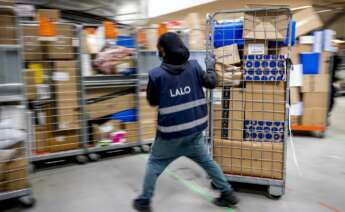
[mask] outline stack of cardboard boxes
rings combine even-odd
[[[304,36],[299,39],[300,43],[295,46],[293,50],[293,61],[295,65],[291,73],[291,77],[290,84],[293,85],[290,89],[291,115],[291,121],[292,125],[317,126],[325,127],[327,123],[328,106],[330,87],[329,62],[332,52],[322,48],[324,41],[316,41],[315,37],[319,34],[315,32],[313,36]],[[327,32],[324,31],[323,34]]]
[[[283,145],[286,126],[286,81],[287,77],[286,70],[285,55],[276,54],[280,51],[268,46],[269,41],[283,41],[287,35],[288,16],[280,13],[253,13],[249,12],[244,14],[243,37],[234,39],[232,44],[220,47],[215,50],[218,67],[216,68],[220,88],[215,91],[215,96],[221,100],[214,103],[214,119],[213,123],[214,131],[214,158],[220,165],[225,173],[279,179],[283,179]],[[238,42],[243,39],[243,43]],[[229,77],[224,77],[227,73]]]
[[[55,34],[49,38],[39,35],[39,26],[36,24],[24,24],[22,28],[24,51],[24,57],[26,68],[25,73],[27,99],[30,101],[30,105],[35,115],[35,146],[33,152],[38,153],[55,152],[79,148],[79,140],[80,120],[79,113],[80,91],[79,85],[80,77],[80,71],[75,46],[73,40],[77,38],[75,25],[62,23],[58,23],[60,16],[59,10],[44,10],[37,10],[36,19],[43,16],[54,22]]]

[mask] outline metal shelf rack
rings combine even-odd
[[[1,147],[1,151],[9,151],[16,152],[16,156],[8,159],[2,159],[0,166],[4,168],[0,172],[0,201],[17,198],[25,206],[30,207],[34,205],[35,201],[29,179],[30,171],[28,161],[29,161],[30,149],[29,139],[31,131],[30,117],[25,106],[26,106],[22,74],[22,54],[21,36],[16,12],[13,7],[0,6],[0,16],[4,23],[0,27],[2,32],[0,41],[0,111],[8,109],[14,112],[5,112],[0,115],[0,122],[8,120],[11,120],[11,124],[2,129],[4,138],[0,138]],[[4,131],[11,130],[11,135]],[[20,117],[18,120],[14,117],[18,115]],[[18,135],[23,134],[23,136]]]

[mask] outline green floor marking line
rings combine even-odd
[[[210,195],[206,189],[191,181],[185,179],[174,172],[168,169],[165,171],[167,174],[175,179],[180,183],[189,189],[193,192],[201,196],[209,202],[211,202],[213,201],[213,197]],[[224,211],[227,212],[234,212],[234,210],[230,208],[224,208]],[[143,157],[147,159],[148,157],[148,155],[144,155]]]

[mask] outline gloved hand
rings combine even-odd
[[[209,52],[208,51],[205,58],[206,70],[209,71],[213,71],[215,70],[215,66],[216,62],[215,55]]]

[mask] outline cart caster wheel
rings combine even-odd
[[[133,147],[132,150],[132,152],[136,154],[141,152],[141,147]]]
[[[35,205],[36,201],[34,197],[30,195],[31,196],[25,196],[21,197],[18,199],[20,204],[24,207],[27,208],[33,207]]]
[[[314,133],[316,137],[321,139],[324,138],[325,138],[325,132],[314,132]]]
[[[151,148],[149,145],[144,145],[140,147],[142,148],[141,149],[142,153],[149,153]]]
[[[97,161],[102,157],[100,155],[95,153],[92,153],[88,155],[88,157],[90,160],[91,161]]]
[[[83,164],[87,163],[88,159],[85,155],[78,155],[77,157],[76,155],[76,160],[79,164]]]
[[[268,186],[267,193],[267,197],[270,199],[275,200],[279,200],[282,196],[284,192],[283,188],[279,186]]]
[[[281,195],[273,195],[268,193],[267,196],[269,199],[275,200],[279,200],[281,197]]]

